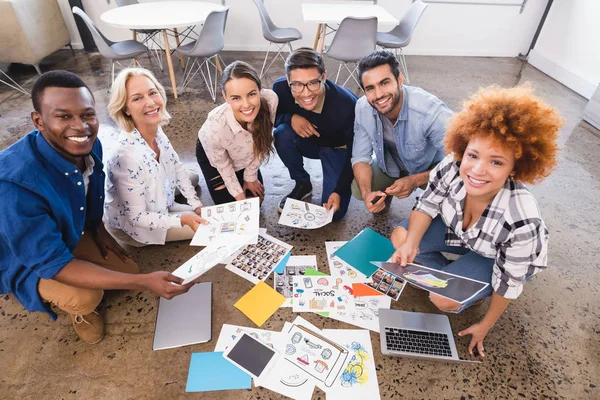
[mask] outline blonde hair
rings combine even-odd
[[[157,80],[154,76],[151,71],[143,68],[126,68],[120,72],[114,81],[111,87],[111,97],[107,108],[110,115],[117,125],[123,130],[127,132],[132,132],[135,127],[133,120],[126,112],[127,94],[126,85],[130,78],[136,76],[144,76],[151,80],[157,89],[163,101],[164,105],[161,110],[161,114],[162,124],[167,124],[171,117],[166,108],[167,99],[165,89]]]

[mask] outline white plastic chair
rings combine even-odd
[[[175,50],[180,54],[190,57],[186,63],[181,88],[182,93],[199,71],[205,82],[213,102],[216,102],[216,98],[218,81],[218,71],[217,64],[211,60],[218,57],[222,64],[225,65],[219,55],[224,46],[224,31],[228,13],[230,7],[226,7],[224,10],[211,12],[208,16],[199,34],[198,39],[185,45],[179,47]],[[214,80],[211,74],[210,66],[214,66]],[[206,65],[206,74],[202,68]],[[198,59],[203,59],[202,63]]]
[[[362,18],[346,17],[340,24],[326,54],[340,62],[334,83],[337,83],[342,68],[343,66],[350,74],[342,85],[343,87],[351,77],[353,79],[360,88],[359,82],[355,74],[357,65],[351,71],[348,67],[347,63],[358,63],[360,59],[374,51],[376,46],[377,24],[377,17]]]
[[[388,32],[377,32],[377,45],[383,48],[393,49],[402,67],[406,83],[410,84],[406,61],[402,49],[409,45],[414,31],[427,6],[429,5],[420,0],[416,0],[410,7],[400,22],[395,28]]]

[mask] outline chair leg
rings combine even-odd
[[[336,76],[335,81],[336,85],[337,83],[340,73],[342,66],[345,63],[341,62],[340,62]]]
[[[6,77],[6,78],[12,82],[12,84],[1,79],[0,78],[0,83],[4,83],[6,85],[20,92],[25,95],[30,96],[31,96],[29,92],[28,92],[10,77],[10,76],[0,69],[0,73]]]
[[[68,44],[68,45],[70,48],[72,52],[72,55],[75,56],[75,52],[73,47],[71,43]]]
[[[269,42],[269,46],[267,50],[267,52],[265,56],[261,70],[259,77],[262,79],[264,75],[265,66],[268,59],[269,51],[270,51],[270,47],[272,43],[273,42]]]
[[[403,70],[406,83],[410,85],[410,80],[409,78],[407,66],[404,54],[402,50],[402,48],[400,48],[400,59],[401,65]]]
[[[33,64],[33,65],[36,70],[39,76],[40,75],[41,77],[42,73],[42,72],[39,64]]]

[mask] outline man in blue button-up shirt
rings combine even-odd
[[[443,140],[448,117],[452,114],[451,110],[437,97],[417,87],[403,86],[403,78],[399,70],[399,64],[393,53],[386,51],[376,51],[361,60],[357,69],[365,95],[356,103],[352,160],[354,176],[353,193],[356,198],[364,201],[368,210],[373,213],[380,212],[389,205],[393,197],[402,198],[408,197],[415,189],[428,183],[429,171],[444,158]]]
[[[163,271],[140,275],[137,265],[106,231],[102,222],[104,191],[104,178],[102,159],[102,148],[97,136],[99,125],[96,115],[94,98],[88,87],[74,74],[64,71],[53,71],[42,75],[34,85],[31,93],[35,111],[30,115],[37,129],[0,153],[0,192],[2,196],[2,212],[0,216],[0,293],[12,293],[28,311],[46,311],[53,319],[57,318],[48,305],[51,303],[70,314],[75,329],[81,339],[89,343],[99,342],[104,334],[103,317],[94,311],[102,298],[104,289],[148,289],[159,295],[169,298],[188,290],[191,285],[180,286],[181,279]]]

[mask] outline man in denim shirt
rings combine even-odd
[[[388,208],[393,197],[406,198],[418,187],[426,185],[430,170],[444,158],[443,142],[447,119],[453,113],[441,100],[420,88],[402,85],[403,77],[399,71],[399,64],[392,52],[379,50],[365,57],[359,63],[358,70],[361,86],[366,94],[356,103],[352,163],[355,179],[352,189],[354,197],[365,202],[367,209],[374,214]]]
[[[28,311],[43,311],[56,320],[56,314],[50,309],[50,303],[70,314],[75,331],[83,341],[91,344],[99,342],[104,336],[103,316],[94,311],[102,299],[104,290],[111,289],[149,290],[161,296],[169,298],[187,291],[192,285],[177,285],[183,281],[165,271],[141,274],[137,265],[106,231],[102,222],[104,195],[104,180],[101,143],[97,139],[99,125],[92,93],[79,77],[67,71],[51,71],[41,76],[34,85],[32,92],[34,111],[30,114],[36,129],[0,153],[0,190],[3,210],[0,214],[0,293],[13,294]]]

